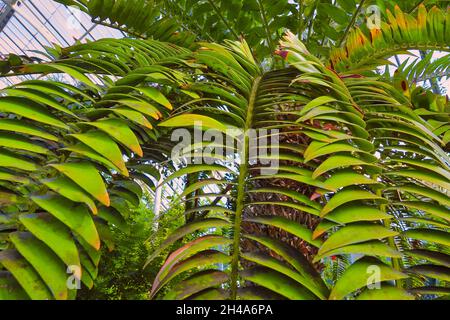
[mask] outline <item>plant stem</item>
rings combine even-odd
[[[267,17],[263,6],[261,2],[261,0],[257,0],[260,10],[261,14],[261,18],[264,26],[268,42],[269,48],[271,52],[271,55],[273,55],[276,48],[275,44],[273,41],[272,37],[268,23]]]
[[[392,266],[395,270],[400,271],[401,271],[401,261],[397,258],[391,258]],[[389,237],[388,239],[388,243],[390,247],[396,250],[398,250],[394,240],[394,237]],[[385,213],[387,213],[387,205],[385,204],[381,204],[380,206],[380,210]],[[391,229],[390,223],[389,220],[383,220],[384,226],[389,229]],[[382,189],[378,188],[376,191],[376,195],[380,197],[382,197]],[[397,280],[395,282],[397,287],[401,289],[402,285],[401,280]],[[373,179],[376,180],[378,179],[378,175],[374,175]]]
[[[146,37],[141,34],[133,32],[126,28],[121,27],[114,24],[107,23],[99,20],[93,19],[92,18],[92,22],[96,24],[111,28],[113,28],[122,32],[126,33],[139,39],[146,39]]]
[[[302,41],[303,41],[302,36],[304,30],[303,25],[303,2],[301,1],[299,1],[298,17],[297,17],[299,25],[298,28],[298,38]]]
[[[213,0],[208,0],[208,2],[213,8],[216,13],[225,25],[230,31],[236,39],[237,40],[239,39],[239,35],[236,33],[228,22],[214,3]]]
[[[410,14],[414,12],[414,11],[418,9],[419,6],[425,2],[425,0],[420,0],[408,13]]]
[[[361,0],[361,1],[350,22],[345,31],[343,36],[340,41],[338,45],[338,47],[341,47],[342,44],[346,39],[352,27],[353,27],[357,17],[360,13],[366,0]]]
[[[311,35],[312,35],[312,31],[314,26],[314,23],[316,19],[314,18],[314,14],[317,10],[318,9],[318,5],[320,1],[316,1],[315,9],[312,12],[310,16],[309,24],[308,28],[308,32],[306,42],[306,44],[309,44]]]
[[[262,77],[258,76],[254,81],[249,99],[247,111],[246,123],[245,123],[241,157],[241,163],[239,172],[236,203],[236,208],[234,224],[234,233],[232,253],[230,282],[231,280],[231,299],[235,300],[237,295],[239,267],[240,245],[240,240],[242,217],[244,209],[244,205],[246,189],[246,183],[248,174],[249,144],[248,130],[251,129],[253,120],[253,112],[260,81]]]

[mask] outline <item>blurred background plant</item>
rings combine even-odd
[[[183,224],[183,205],[176,205],[161,213],[158,220],[156,219],[152,202],[147,197],[142,200],[138,209],[129,208],[130,214],[126,221],[130,228],[129,233],[116,226],[111,226],[110,230],[114,241],[114,248],[108,249],[105,245],[102,250],[102,259],[99,266],[99,273],[93,288],[89,289],[83,286],[76,299],[83,300],[147,300],[150,289],[151,281],[156,275],[164,257],[153,260],[145,269],[143,267],[147,258],[172,231]],[[158,232],[154,232],[157,224]]]

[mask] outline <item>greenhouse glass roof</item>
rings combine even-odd
[[[119,38],[125,36],[124,32],[101,25],[92,22],[90,17],[82,11],[55,2],[51,0],[0,0],[0,59],[10,53],[21,55],[42,57],[36,52],[45,50],[45,46],[52,46],[56,44],[64,47],[72,45],[76,41],[96,40],[102,38]],[[0,78],[0,88],[13,84],[21,80],[15,77]],[[441,87],[448,93],[450,89],[450,79],[443,77],[440,82]],[[410,56],[410,61],[414,60],[411,56],[401,55],[396,60],[392,59],[393,64],[401,63]],[[445,54],[436,52],[432,58],[437,58]],[[395,67],[391,65],[389,73],[393,74]],[[419,57],[418,52],[412,53]],[[31,76],[24,76],[30,79]]]
[[[79,10],[70,8],[50,0],[25,0],[21,1],[9,0],[0,0],[0,57],[10,53],[13,53],[18,55],[39,56],[35,51],[44,51],[46,46],[52,46],[52,44],[57,44],[64,47],[72,44],[78,40],[94,40],[102,38],[111,38],[124,37],[123,33],[117,30],[100,25],[92,23],[91,18]],[[0,87],[14,83],[19,79],[12,78],[4,78],[0,80]]]

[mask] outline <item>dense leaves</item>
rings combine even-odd
[[[381,28],[365,31],[360,15],[371,1],[358,1],[293,1],[102,1],[86,1],[59,1],[79,7],[99,22],[127,31],[131,36],[150,39],[105,39],[64,48],[51,48],[45,53],[50,61],[25,63],[11,57],[2,74],[63,74],[72,81],[29,80],[2,90],[0,98],[0,264],[1,299],[73,299],[76,293],[65,285],[68,268],[81,267],[74,277],[90,289],[98,273],[102,243],[112,250],[114,243],[109,227],[126,230],[131,206],[139,206],[146,190],[184,179],[184,189],[173,194],[173,204],[184,203],[184,212],[173,218],[185,223],[170,232],[146,260],[146,267],[164,259],[149,291],[152,299],[410,299],[448,294],[449,268],[449,153],[450,130],[448,101],[415,85],[414,75],[430,76],[428,71],[416,72],[401,67],[393,79],[367,72],[382,63],[381,59],[408,49],[448,49],[448,12],[438,6],[431,8],[405,1],[384,1],[386,12]],[[186,139],[181,154],[170,158],[175,144],[169,137],[179,134]],[[176,32],[192,32],[200,41],[194,46],[183,34],[181,43]],[[210,141],[193,141],[198,125]],[[336,46],[330,56],[318,47],[327,43]]]
[[[2,140],[0,154],[2,202],[1,227],[2,232],[1,245],[2,251],[1,262],[5,269],[11,272],[30,298],[45,298],[66,299],[74,294],[68,291],[66,269],[78,271],[73,275],[88,287],[92,287],[97,271],[100,255],[101,238],[110,247],[107,224],[121,225],[129,213],[121,204],[122,200],[138,206],[146,183],[150,177],[146,171],[132,165],[135,158],[143,155],[141,145],[155,137],[150,123],[172,108],[161,91],[163,86],[167,92],[178,87],[183,79],[161,77],[151,80],[154,86],[140,87],[154,74],[173,76],[170,59],[187,54],[187,50],[151,41],[124,41],[103,40],[62,50],[57,62],[46,64],[32,64],[21,68],[36,72],[62,72],[75,78],[76,85],[56,81],[30,80],[2,90],[0,102]],[[9,279],[6,287],[2,287],[2,296],[5,300],[16,296],[9,288],[18,285]],[[116,82],[106,74],[117,76],[129,75],[134,79],[125,86]],[[115,50],[119,47],[123,48],[123,54]],[[140,179],[132,177],[135,173],[141,175]],[[132,76],[135,69],[139,78]],[[143,59],[135,59],[139,53]],[[146,67],[148,71],[138,71]],[[98,73],[91,77],[88,73]]]

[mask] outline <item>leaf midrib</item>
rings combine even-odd
[[[244,140],[241,157],[241,165],[239,171],[236,204],[232,250],[231,271],[230,279],[231,283],[231,299],[235,301],[237,294],[239,266],[240,248],[240,239],[242,219],[242,214],[244,209],[245,191],[246,182],[248,175],[248,157],[249,152],[248,148],[249,142],[249,138],[247,134],[248,130],[252,128],[253,118],[253,112],[255,104],[259,86],[262,76],[258,76],[253,83],[248,102],[245,126],[244,127]]]

